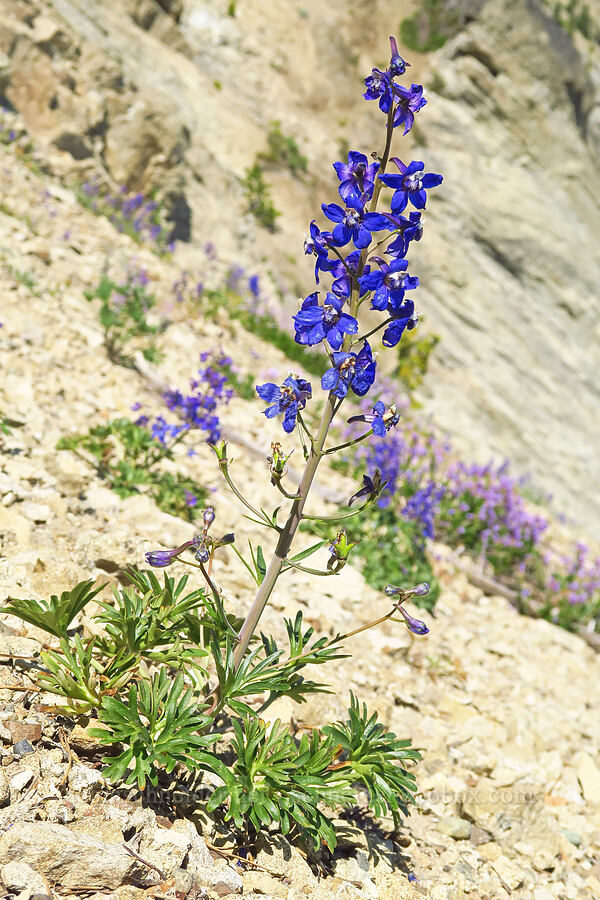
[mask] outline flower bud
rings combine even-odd
[[[429,633],[429,629],[423,621],[413,618],[404,610],[402,606],[398,606],[397,609],[404,618],[407,624],[408,630],[417,635],[424,635]]]
[[[153,567],[165,567],[170,565],[176,560],[176,555],[174,555],[174,551],[163,551],[159,550],[157,551],[150,551],[145,554],[145,559],[147,564]]]
[[[202,564],[207,563],[210,557],[210,554],[205,544],[202,543],[195,554],[195,559]]]
[[[351,550],[360,541],[348,541],[347,536],[346,529],[342,529],[337,535],[328,548],[331,554],[332,554],[327,564],[327,570],[338,572],[343,568],[347,561]]]
[[[214,507],[209,506],[204,509],[203,514],[203,523],[205,531],[207,531],[215,520],[215,512]]]
[[[286,473],[286,465],[287,461],[293,452],[293,449],[289,454],[285,454],[279,442],[273,442],[271,445],[271,455],[266,458],[269,465],[269,469],[271,476],[271,483],[276,485]]]
[[[216,444],[211,444],[209,445],[214,452],[218,459],[220,463],[224,463],[226,465],[228,461],[227,456],[227,442],[223,440]]]
[[[196,545],[196,538],[191,540],[172,550],[164,550],[150,551],[146,552],[145,557],[147,564],[154,567],[166,567],[173,563],[180,554],[186,549]]]

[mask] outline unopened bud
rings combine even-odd
[[[203,521],[204,529],[208,530],[214,521],[215,519],[215,511],[213,506],[209,506],[204,509],[203,514]]]
[[[398,606],[398,610],[405,620],[408,628],[413,634],[422,635],[429,633],[429,629],[424,622],[410,616],[402,606]]]
[[[228,461],[227,456],[227,442],[223,440],[216,444],[208,444],[215,453],[219,462],[226,465]]]
[[[208,562],[210,556],[209,552],[204,543],[202,543],[198,549],[195,555],[195,559],[202,564]]]

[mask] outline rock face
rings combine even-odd
[[[600,361],[597,236],[600,230],[600,51],[580,35],[570,36],[552,18],[542,0],[476,0],[466,5],[447,0],[448,16],[459,15],[460,31],[428,59],[406,51],[413,62],[412,74],[429,88],[431,101],[409,140],[396,142],[395,152],[425,159],[430,170],[444,172],[445,184],[431,204],[427,241],[412,254],[423,285],[419,300],[427,328],[442,335],[424,401],[464,450],[482,459],[510,454],[521,474],[532,472],[534,488],[554,495],[557,507],[600,536],[600,499],[587,485],[600,477],[594,437],[599,405],[597,370]],[[359,77],[385,58],[385,35],[413,5],[385,0],[367,4],[309,0],[300,8],[273,2],[266,18],[260,0],[220,6],[196,0],[184,2],[55,0],[43,6],[35,0],[9,0],[0,40],[6,63],[0,72],[0,89],[23,117],[32,136],[48,145],[48,163],[56,172],[82,179],[94,172],[136,190],[157,191],[168,202],[176,238],[201,246],[209,237],[231,259],[279,273],[291,308],[294,293],[310,289],[309,264],[301,259],[301,236],[322,199],[334,199],[329,167],[345,139],[369,151],[380,141],[381,122],[376,109],[361,99]],[[270,173],[276,206],[284,211],[277,235],[269,235],[245,214],[240,177],[265,145],[269,122],[276,119],[298,141],[315,182],[313,191],[283,169]],[[188,264],[200,266],[198,253],[190,246]]]

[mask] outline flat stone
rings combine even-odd
[[[571,843],[577,847],[581,846],[582,842],[582,836],[576,832],[570,829],[566,828],[561,828],[561,834]]]
[[[23,790],[32,780],[35,774],[32,769],[23,769],[11,777],[10,782],[11,788],[17,792]]]
[[[10,799],[10,789],[9,782],[5,773],[0,768],[0,808],[4,807],[8,803]]]
[[[79,794],[86,802],[90,802],[95,795],[104,785],[105,781],[100,772],[82,764],[75,764],[69,772],[68,781],[70,789]]]
[[[15,743],[12,749],[15,757],[20,758],[24,757],[31,754],[35,752],[35,749],[31,743],[27,740],[23,739]]]
[[[457,840],[468,840],[471,835],[471,823],[464,819],[453,816],[445,816],[440,818],[436,826],[439,831]]]
[[[14,744],[23,741],[34,743],[41,740],[42,728],[40,723],[31,723],[24,721],[15,719],[5,721],[4,725],[10,733],[12,739]]]
[[[600,804],[600,771],[595,762],[590,755],[586,753],[582,753],[579,758],[577,769],[577,776],[585,799],[588,803],[596,805]]]

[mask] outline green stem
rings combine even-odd
[[[375,327],[370,331],[364,335],[354,338],[353,343],[358,343],[365,340],[372,335],[383,328],[394,320],[390,317]]]
[[[311,448],[298,491],[299,497],[293,501],[289,516],[281,531],[278,543],[264,578],[240,631],[239,640],[234,652],[234,663],[237,668],[245,654],[262,613],[270,597],[288,554],[300,521],[308,493],[312,484],[320,461],[323,455],[323,447],[333,416],[337,398],[329,393],[318,431]]]
[[[255,509],[240,492],[233,482],[229,474],[228,467],[230,460],[226,460],[224,465],[220,465],[221,471],[230,488],[243,505],[251,511],[260,520],[261,520],[271,528],[274,528],[273,523],[268,520],[261,511]]]
[[[337,574],[337,572],[331,571],[326,571],[318,570],[307,567],[305,567],[300,564],[294,563],[286,558],[284,561],[285,565],[289,568],[283,569],[283,572],[288,571],[291,567],[305,573],[313,575],[326,576]],[[306,517],[306,516],[302,518],[314,518],[312,517]]]
[[[327,523],[328,522],[337,522],[343,520],[352,518],[358,515],[367,509],[375,501],[369,501],[362,506],[348,513],[344,513],[336,516],[319,516],[303,515],[303,520],[310,520]]]
[[[298,494],[291,494],[283,488],[283,487],[278,479],[275,483],[276,486],[282,495],[288,499],[293,500],[298,499]]]
[[[337,445],[323,452],[326,454],[330,454],[354,445],[360,442],[373,434],[373,429],[356,438],[339,445]]]

